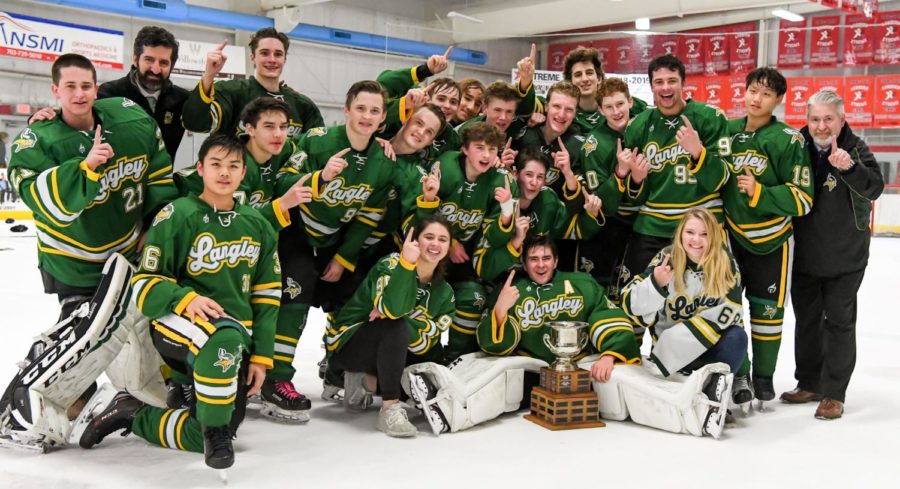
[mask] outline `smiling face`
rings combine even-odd
[[[474,174],[480,175],[486,172],[492,167],[494,162],[497,158],[497,147],[484,141],[471,141],[461,149],[466,156],[466,167],[472,169]]]
[[[601,80],[600,76],[592,62],[588,61],[575,62],[572,66],[572,72],[571,81],[580,89],[582,96],[592,96],[596,91]]]
[[[286,60],[286,52],[285,47],[279,39],[271,37],[259,40],[256,50],[252,53],[250,57],[255,66],[255,75],[259,79],[279,80],[281,76]]]
[[[553,92],[547,103],[547,123],[552,131],[558,134],[564,133],[570,126],[575,117],[578,100],[564,93],[558,92]]]
[[[517,181],[522,197],[529,200],[534,200],[538,195],[545,184],[547,169],[545,165],[538,161],[534,160],[528,160],[525,164],[518,172]]]
[[[203,193],[218,199],[230,199],[239,186],[246,171],[246,167],[239,151],[229,151],[223,147],[211,147],[203,160],[197,163],[197,172],[202,178],[204,189]]]
[[[344,111],[346,118],[346,123],[347,131],[368,137],[375,133],[383,122],[385,118],[384,105],[384,97],[380,94],[361,91],[352,100],[349,107],[345,106]]]
[[[557,258],[549,246],[542,246],[534,246],[528,249],[524,262],[524,268],[531,280],[538,285],[543,285],[548,283],[552,278],[557,265]]]
[[[491,98],[485,107],[485,113],[486,121],[494,125],[504,132],[507,130],[515,118],[515,114],[517,107],[517,101],[513,100],[504,100],[497,98]]]
[[[417,238],[420,251],[420,259],[432,264],[437,264],[447,256],[451,241],[450,232],[448,228],[442,224],[437,222],[431,222],[422,229]]]
[[[707,227],[701,219],[694,217],[689,217],[683,228],[681,236],[681,243],[689,259],[695,263],[699,264],[709,248],[709,237]]]
[[[651,87],[657,109],[665,116],[671,116],[679,114],[683,108],[685,103],[682,97],[682,89],[683,81],[678,71],[663,67],[656,70],[652,73]]]
[[[255,127],[245,123],[245,129],[251,140],[257,147],[273,155],[281,153],[287,138],[288,130],[289,125],[285,114],[279,111],[270,111],[260,114],[259,119]]]
[[[745,94],[745,100],[749,116],[757,117],[766,117],[771,116],[775,108],[783,101],[783,96],[778,96],[775,90],[757,82],[753,82],[747,88]]]
[[[482,106],[482,99],[484,92],[484,90],[478,87],[474,86],[465,90],[461,97],[456,115],[456,119],[461,122],[463,122],[471,118],[476,116],[480,113]]]
[[[431,144],[439,131],[441,123],[437,115],[427,108],[423,107],[417,110],[403,126],[400,132],[400,136],[403,142],[415,151],[422,150]]]
[[[609,127],[617,132],[622,133],[627,125],[629,120],[630,108],[631,110],[634,101],[621,92],[615,92],[610,95],[603,97],[600,106],[600,112],[605,118]]]
[[[58,100],[63,113],[79,118],[90,115],[94,101],[96,100],[98,87],[92,71],[74,66],[69,66],[60,69],[59,84],[51,84],[51,93]]]
[[[134,56],[133,63],[138,69],[138,82],[147,92],[154,92],[160,90],[163,84],[169,77],[172,67],[172,49],[165,46],[143,46],[140,56]]]
[[[831,145],[833,138],[838,137],[844,124],[845,118],[839,114],[837,107],[833,104],[821,103],[815,103],[809,106],[807,123],[811,135],[817,145],[823,147]]]
[[[444,115],[445,119],[449,121],[456,115],[460,105],[460,94],[458,89],[454,86],[446,86],[436,90],[431,96],[429,101],[439,107]]]

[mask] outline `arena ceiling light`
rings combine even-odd
[[[455,11],[451,11],[446,14],[446,18],[457,18],[462,20],[466,20],[471,22],[480,24],[484,22],[484,20]]]
[[[641,18],[639,18],[635,19],[635,28],[638,30],[649,30],[650,28],[650,19],[645,17]]]
[[[795,22],[802,22],[806,19],[803,16],[785,9],[780,8],[776,8],[771,11],[772,15],[783,19],[788,21]]]

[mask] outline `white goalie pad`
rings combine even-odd
[[[652,362],[645,358],[641,365],[616,365],[608,382],[593,382],[593,387],[598,396],[601,416],[606,419],[621,421],[630,417],[635,423],[676,433],[687,433],[697,436],[703,436],[704,424],[711,406],[703,390],[710,375],[717,373],[729,375],[730,370],[727,364],[721,363],[709,364],[695,371],[689,376],[674,374],[666,378]],[[600,358],[598,354],[580,360],[579,366],[588,369]]]
[[[106,370],[107,376],[118,391],[127,391],[134,397],[147,404],[162,408],[166,407],[166,396],[167,392],[161,369],[164,363],[161,356],[154,346],[150,334],[149,319],[139,311],[132,297],[125,316],[120,323],[120,327],[128,333],[121,351]]]
[[[127,328],[120,328],[120,321],[124,317],[131,291],[130,282],[133,272],[132,267],[121,254],[113,254],[106,262],[101,280],[93,298],[79,306],[70,318],[53,328],[58,341],[47,345],[45,350],[18,374],[12,398],[11,414],[20,425],[33,434],[45,436],[51,444],[64,444],[72,427],[65,411],[103,372],[121,350],[128,336]]]
[[[451,432],[464,430],[483,422],[493,419],[504,413],[518,410],[523,398],[523,380],[525,371],[540,373],[540,367],[546,367],[547,363],[541,360],[522,356],[498,357],[479,352],[463,355],[448,367],[438,364],[429,362],[412,365],[406,368],[402,377],[402,385],[407,394],[411,396],[408,376],[409,372],[422,374],[428,377],[438,390],[433,402],[436,402],[446,419]]]

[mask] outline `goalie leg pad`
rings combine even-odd
[[[72,427],[64,412],[101,374],[120,351],[128,332],[118,326],[126,310],[131,290],[129,283],[134,270],[121,254],[113,254],[106,262],[100,282],[91,300],[82,304],[61,327],[54,326],[55,333],[47,337],[59,339],[46,347],[43,352],[32,361],[17,375],[12,393],[11,415],[19,425],[26,429],[47,436],[53,443],[64,444]]]
[[[402,385],[407,394],[410,394],[409,372],[426,375],[438,390],[437,395],[422,406],[425,410],[432,404],[437,404],[447,421],[451,432],[461,431],[494,418],[504,413],[518,410],[523,397],[523,380],[525,371],[539,372],[547,364],[539,359],[515,356],[509,357],[498,357],[480,353],[472,353],[460,357],[449,368],[439,364],[429,362],[412,365],[407,367],[402,378]]]
[[[161,372],[164,363],[151,338],[149,319],[141,314],[133,300],[129,304],[125,316],[121,322],[120,328],[126,328],[127,334],[126,340],[121,351],[106,370],[106,374],[117,391],[125,391],[146,404],[158,407],[166,407],[167,388]]]
[[[629,417],[636,423],[675,433],[687,433],[697,436],[703,436],[707,415],[712,406],[703,391],[709,377],[715,373],[729,374],[729,367],[722,363],[709,364],[695,371],[689,376],[676,374],[666,378],[653,363],[645,358],[641,365],[616,365],[608,382],[593,382],[594,389],[598,396],[601,416],[606,419],[623,420]],[[599,354],[581,360],[578,365],[589,368],[598,358]]]

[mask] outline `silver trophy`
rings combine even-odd
[[[587,344],[588,336],[585,328],[589,326],[587,322],[573,321],[552,321],[544,324],[550,328],[550,333],[544,334],[543,339],[545,346],[558,358],[549,366],[552,370],[560,372],[577,370],[572,358],[578,355]]]

